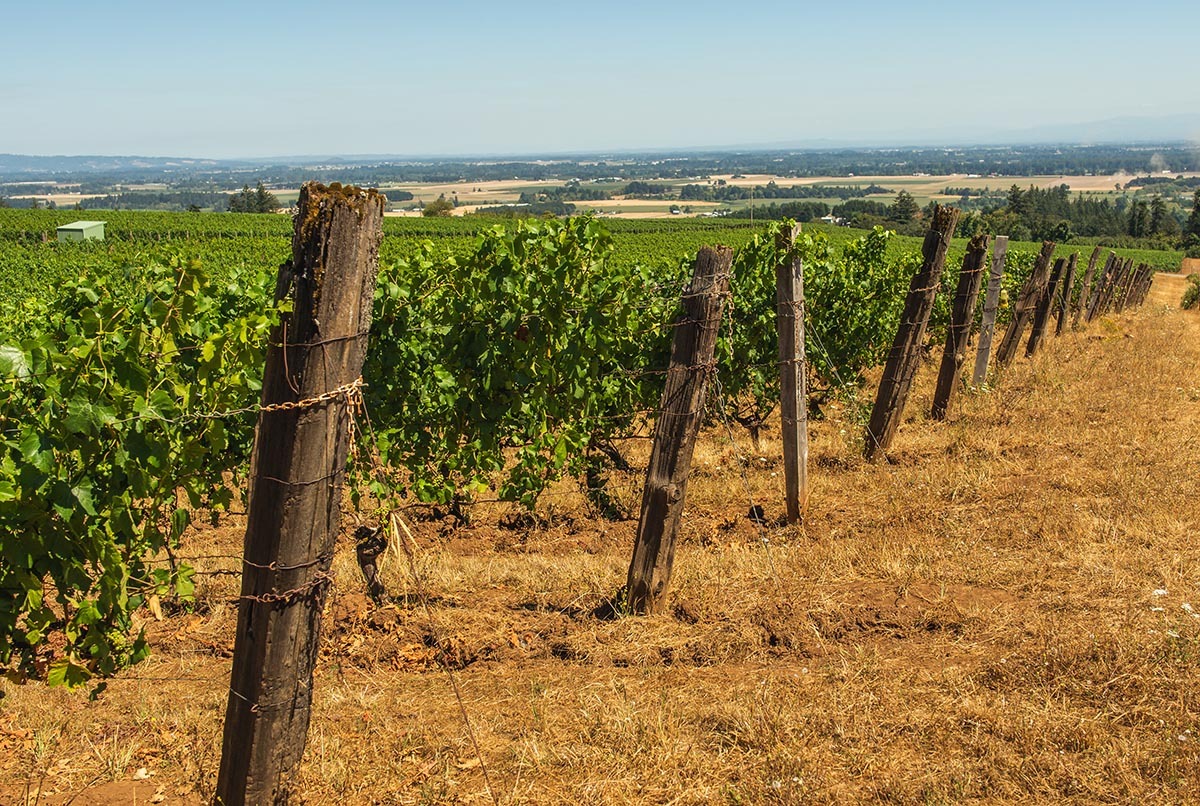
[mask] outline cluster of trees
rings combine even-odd
[[[520,203],[528,205],[550,202],[593,201],[607,200],[612,198],[612,194],[608,191],[597,187],[584,187],[578,181],[567,182],[564,186],[521,192],[519,199]]]
[[[562,217],[573,215],[576,211],[576,205],[553,199],[521,204],[520,206],[506,205],[479,208],[475,211],[475,215],[509,218],[539,218]]]
[[[795,202],[773,203],[763,206],[755,205],[730,212],[727,217],[734,218],[750,218],[766,220],[778,220],[789,218],[801,223],[819,219],[830,213],[830,207],[825,202],[802,201]]]
[[[1186,177],[1179,175],[1175,177],[1163,176],[1136,177],[1125,184],[1126,189],[1141,187],[1157,187],[1160,191],[1177,190],[1189,190],[1200,189],[1200,177]]]
[[[1149,199],[1122,197],[1113,200],[1093,195],[1071,194],[1068,184],[1046,189],[1013,185],[1004,198],[982,197],[991,204],[970,211],[960,219],[958,235],[966,237],[982,232],[1007,235],[1017,240],[1053,240],[1063,244],[1076,237],[1100,239],[1115,246],[1130,243],[1158,248],[1183,248],[1200,255],[1200,189],[1193,195],[1191,215],[1185,221],[1183,208],[1158,195]],[[868,199],[855,199],[833,207],[832,214],[847,221],[851,226],[866,228],[881,226],[906,234],[920,234],[929,208],[923,210],[908,192],[902,190],[890,205]],[[759,209],[758,214],[767,217],[766,211]]]
[[[872,184],[868,186],[795,185],[789,187],[781,186],[772,181],[765,185],[750,187],[728,185],[722,179],[714,185],[687,184],[681,188],[679,196],[681,201],[715,201],[720,202],[750,199],[815,199],[826,198],[849,199],[861,198],[866,196],[890,193],[889,189]]]
[[[55,203],[51,201],[46,202],[42,205],[41,200],[34,198],[12,198],[0,197],[0,208],[27,209],[37,209],[43,206],[49,209],[56,209]]]
[[[1177,246],[1181,239],[1183,210],[1159,194],[1148,199],[1124,197],[1112,199],[1089,195],[1071,194],[1068,185],[1044,189],[1013,185],[1003,201],[963,218],[959,225],[965,232],[984,231],[1007,235],[1020,240],[1055,240],[1063,243],[1075,237],[1114,239],[1132,239],[1166,248]]]
[[[422,215],[426,217],[435,217],[450,216],[452,212],[457,206],[457,199],[449,200],[445,197],[445,194],[440,194],[437,199],[424,205],[422,209]]]
[[[1046,189],[1012,187],[1007,195],[987,208],[971,211],[960,220],[958,235],[968,237],[979,232],[1008,235],[1018,240],[1054,240],[1063,244],[1075,237],[1104,238],[1116,244],[1133,241],[1158,248],[1182,247],[1200,254],[1200,189],[1194,196],[1190,218],[1182,222],[1182,211],[1159,195],[1148,200],[1122,197],[1115,200],[1088,195],[1073,195],[1066,184]],[[921,234],[927,214],[908,191],[900,191],[890,204],[863,198],[852,199],[830,208],[818,203],[755,206],[753,216],[765,219],[791,217],[802,222],[817,219],[829,213],[854,227],[867,229],[879,226],[905,234]],[[734,217],[749,217],[751,212],[744,210],[733,213]]]
[[[871,229],[878,226],[905,234],[920,234],[923,229],[923,214],[921,208],[911,194],[901,190],[890,204],[868,199],[851,199],[833,207],[831,211],[833,216],[844,220],[848,225],[856,228]]]
[[[633,197],[660,197],[665,196],[671,192],[671,186],[665,184],[642,181],[641,180],[629,182],[621,192],[622,195]]]
[[[1194,192],[1192,210],[1184,226],[1182,245],[1187,251],[1189,257],[1200,258],[1200,187]]]
[[[279,210],[281,205],[277,197],[266,189],[260,180],[253,191],[246,184],[241,191],[229,197],[228,206],[229,212],[250,213],[270,213]]]
[[[199,211],[205,209],[218,210],[228,206],[230,197],[225,193],[213,191],[127,191],[79,201],[78,209],[186,211]]]
[[[1160,235],[1177,236],[1182,231],[1179,222],[1168,210],[1167,206],[1161,196],[1156,195],[1148,202],[1136,198],[1129,207],[1128,218],[1128,234],[1133,237],[1144,237]]]

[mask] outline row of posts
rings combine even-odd
[[[351,392],[362,368],[378,261],[383,199],[378,193],[309,183],[302,188],[295,223],[292,260],[281,269],[275,297],[293,302],[270,340],[254,451],[238,623],[215,801],[226,806],[280,802],[288,799],[290,779],[302,757],[310,718],[321,615],[331,577],[329,573],[337,534],[354,396]],[[674,333],[625,596],[630,613],[654,613],[664,603],[695,442],[701,425],[722,314],[729,293],[732,251],[726,247],[700,249]],[[780,234],[776,246],[785,259],[777,266],[779,350],[788,521],[800,520],[807,496],[806,374],[802,264],[794,249],[799,227]]]
[[[216,799],[226,806],[286,801],[291,777],[302,756],[310,717],[321,615],[330,581],[356,391],[365,353],[378,260],[384,198],[377,192],[307,183],[301,190],[294,227],[292,260],[282,268],[275,297],[293,302],[269,344],[254,452],[239,613]],[[715,365],[715,345],[730,285],[731,249],[701,248],[674,332],[671,359],[660,404],[625,597],[629,613],[655,613],[665,602],[692,458]],[[1071,306],[1075,259],[1058,262],[1050,269],[1054,243],[1045,243],[995,356],[999,367],[1011,361],[1026,324],[1034,322],[1026,354],[1037,352],[1059,286],[1058,333],[1070,316],[1074,322],[1142,301],[1149,287],[1149,270],[1111,255],[1093,284],[1099,248],[1092,255],[1078,300]],[[777,302],[786,520],[800,522],[808,496],[803,267],[794,249],[799,227],[778,235]],[[937,207],[923,245],[923,264],[914,276],[868,429],[866,456],[885,455],[897,427],[924,346],[926,329],[959,213],[953,208]],[[990,239],[978,235],[970,241],[957,288],[932,414],[943,419],[959,382]],[[1004,237],[995,239],[974,376],[976,385],[985,381],[1007,245]]]
[[[1055,335],[1061,335],[1069,318],[1073,328],[1111,310],[1118,312],[1143,302],[1151,285],[1153,270],[1146,264],[1123,259],[1111,251],[1097,279],[1095,275],[1102,247],[1094,248],[1078,294],[1074,294],[1078,253],[1051,262],[1057,244],[1047,240],[1042,246],[1032,272],[1020,290],[1008,325],[994,356],[998,371],[1009,365],[1019,349],[1027,325],[1032,327],[1025,349],[1026,357],[1035,355],[1056,312]],[[867,431],[864,454],[869,460],[886,455],[894,438],[925,343],[925,333],[938,289],[947,251],[960,214],[957,209],[938,206],[923,245],[923,263],[911,282],[898,334],[889,353]],[[969,241],[955,295],[931,412],[933,419],[943,420],[959,385],[991,236],[977,235]],[[972,382],[977,388],[986,384],[1009,238],[1000,236],[995,239]]]

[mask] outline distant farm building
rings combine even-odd
[[[57,228],[57,239],[60,243],[69,241],[104,240],[104,234],[105,222],[99,221],[77,221]]]

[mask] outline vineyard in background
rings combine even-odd
[[[107,222],[105,243],[85,242],[59,245],[55,240],[55,228],[88,214],[67,210],[0,209],[0,314],[0,335],[10,330],[13,319],[6,313],[30,297],[44,299],[82,275],[104,283],[112,294],[130,288],[127,268],[175,258],[199,260],[208,274],[217,279],[240,271],[273,273],[275,268],[290,256],[291,222],[288,216],[226,213],[169,213],[134,211],[106,211],[101,217]],[[640,264],[660,270],[673,270],[684,256],[694,254],[701,245],[719,243],[739,248],[763,228],[747,220],[687,218],[663,220],[603,220],[615,246],[610,262],[628,266]],[[498,220],[475,216],[450,218],[385,218],[381,256],[383,264],[408,257],[427,240],[459,256],[471,251],[481,234],[502,223]],[[1116,249],[1117,254],[1164,271],[1177,271],[1182,253],[1132,249]],[[804,225],[806,233],[823,233],[835,250],[862,236],[866,231],[813,223]],[[921,240],[915,236],[895,236],[889,241],[888,254],[893,260],[918,253]],[[1012,241],[1012,255],[1027,255],[1030,265],[1041,244]],[[952,267],[962,260],[964,246],[960,242],[953,246],[948,259]]]
[[[133,612],[153,597],[191,595],[191,570],[171,552],[194,517],[225,512],[250,457],[268,334],[279,318],[273,292],[277,267],[290,255],[290,220],[280,216],[130,213],[107,214],[109,241],[56,244],[52,228],[76,216],[68,212],[0,210],[0,384],[0,528],[9,536],[0,552],[0,664],[14,673],[70,683],[105,675],[144,656],[144,641],[130,634]],[[717,395],[708,416],[735,421],[755,434],[779,401],[775,306],[778,227],[721,221],[608,222],[582,219],[498,224],[474,220],[386,219],[363,395],[370,418],[363,449],[377,453],[388,473],[354,489],[356,501],[402,498],[460,508],[488,494],[531,510],[550,483],[574,475],[602,506],[606,472],[624,463],[616,441],[647,432],[662,392],[673,326],[698,246],[716,242],[735,246],[730,301],[717,345]],[[898,325],[910,277],[921,260],[919,242],[884,233],[813,227],[794,246],[804,265],[811,409],[836,395],[855,402],[867,370],[882,363]],[[1000,323],[1033,268],[1039,245],[1013,243],[1009,248]],[[965,243],[952,246],[931,322],[935,344],[943,336]],[[1166,269],[1172,255],[1117,252]]]

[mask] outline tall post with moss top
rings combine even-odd
[[[321,614],[330,579],[330,567],[340,519],[341,494],[371,317],[385,197],[374,191],[307,183],[301,190],[292,243],[293,258],[280,269],[275,295],[277,303],[290,300],[292,306],[272,332],[266,362],[254,455],[238,622],[216,798],[224,806],[283,802],[288,799],[288,778],[302,759],[310,717]]]

